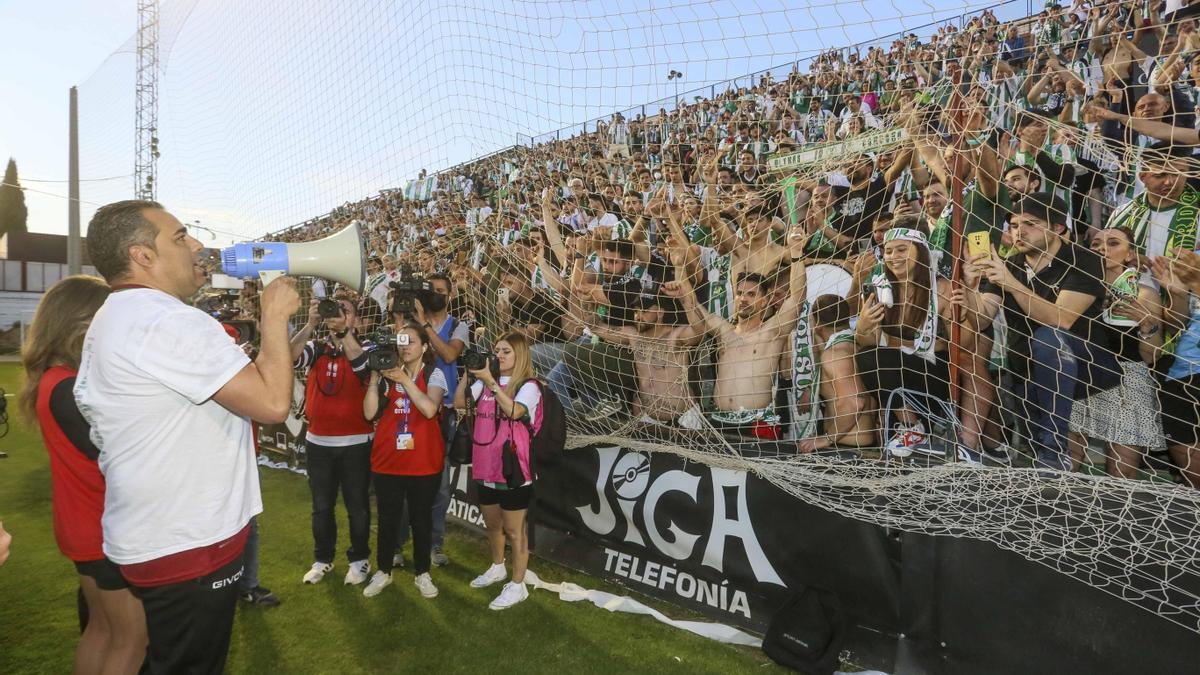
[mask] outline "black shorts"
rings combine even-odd
[[[130,584],[125,580],[116,564],[106,558],[98,560],[74,563],[79,574],[93,578],[99,589],[107,591],[115,591],[129,588]]]
[[[533,484],[528,484],[515,489],[497,489],[476,482],[479,503],[481,506],[488,505],[499,505],[503,511],[516,511],[528,509],[533,495]]]
[[[1200,375],[1194,375],[1183,379],[1166,379],[1160,385],[1158,392],[1164,435],[1169,445],[1196,445],[1198,441],[1197,427],[1200,423]]]

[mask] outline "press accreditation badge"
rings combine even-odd
[[[412,450],[414,447],[413,435],[410,433],[396,433],[396,450],[401,451]]]

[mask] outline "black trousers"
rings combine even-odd
[[[392,557],[397,545],[397,533],[406,504],[412,532],[414,569],[417,575],[428,572],[431,564],[433,513],[432,507],[442,481],[442,472],[426,476],[406,476],[372,473],[374,484],[378,515],[377,568],[390,573],[393,566]]]
[[[935,361],[931,363],[916,355],[902,352],[899,348],[877,347],[859,351],[856,356],[857,371],[866,391],[875,397],[881,408],[887,404],[889,395],[894,389],[903,388],[925,393],[937,399],[947,400],[950,394],[949,371],[945,353],[935,353]]]
[[[238,581],[243,573],[243,560],[240,554],[233,562],[204,577],[158,587],[133,589],[144,605],[149,639],[146,672],[168,674],[217,674],[223,671],[229,647],[238,594]]]
[[[369,485],[371,441],[360,444],[342,447],[331,447],[307,443],[307,469],[312,499],[312,529],[314,541],[314,562],[333,563],[337,544],[337,525],[335,517],[335,507],[340,489],[348,516],[351,544],[347,554],[350,562],[369,559],[370,514],[368,492]]]

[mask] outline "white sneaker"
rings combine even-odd
[[[376,597],[383,589],[392,584],[392,575],[379,569],[372,576],[369,582],[362,593],[366,597]]]
[[[344,585],[357,585],[367,581],[370,570],[370,564],[368,560],[358,560],[350,563],[350,568],[344,579]]]
[[[393,569],[402,569],[404,566],[404,560],[403,553],[399,551],[394,553],[392,564],[393,564]]]
[[[500,595],[489,604],[489,608],[493,610],[503,610],[521,602],[528,598],[528,591],[524,583],[512,582],[508,582],[503,588]]]
[[[480,575],[470,582],[470,586],[474,588],[482,588],[490,586],[507,578],[507,572],[503,563],[491,565],[484,573]]]
[[[916,450],[926,453],[930,452],[930,445],[922,423],[918,422],[911,426],[899,425],[896,432],[887,443],[885,447],[888,454],[901,458],[910,456]]]
[[[424,573],[414,578],[414,584],[424,598],[435,598],[438,594],[438,590],[432,581],[429,573]]]
[[[315,584],[320,582],[327,573],[333,570],[334,566],[330,563],[325,563],[315,562],[310,569],[303,577],[303,583],[308,584]]]

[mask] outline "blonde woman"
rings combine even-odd
[[[531,440],[540,428],[542,421],[541,390],[534,373],[528,340],[520,333],[508,333],[497,342],[491,362],[483,369],[468,371],[474,380],[469,393],[475,409],[472,470],[486,527],[493,563],[486,571],[471,582],[471,587],[484,588],[507,578],[504,555],[506,540],[512,551],[513,576],[489,607],[494,610],[506,609],[526,599],[528,595],[524,580],[529,554],[526,527],[526,515],[534,490],[530,458]],[[466,408],[467,379],[465,375],[456,391],[455,408]]]

